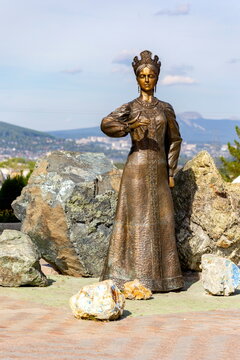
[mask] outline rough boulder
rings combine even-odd
[[[201,269],[202,267],[202,278],[201,276],[203,286],[207,293],[214,295],[219,295],[228,296],[234,293],[236,289],[240,283],[240,271],[238,266],[228,259],[220,257],[210,254],[206,254],[202,256]]]
[[[8,287],[17,287],[26,285],[37,286],[48,286],[48,281],[44,274],[42,273],[39,261],[40,255],[38,250],[31,240],[29,236],[16,230],[5,230],[0,237],[0,285]]]
[[[28,184],[23,190],[20,196],[14,201],[13,206],[15,214],[22,222],[22,231],[30,236],[39,249],[43,258],[61,273],[74,276],[96,276],[100,275],[106,255],[112,225],[115,212],[118,188],[120,183],[121,171],[116,169],[111,162],[103,154],[95,153],[78,153],[63,151],[55,151],[39,160],[31,176]]]
[[[211,156],[205,151],[203,151],[185,165],[176,175],[176,185],[173,191],[173,195],[176,217],[176,231],[180,260],[184,269],[200,270],[201,258],[203,254],[209,253],[225,257],[238,264],[240,260],[240,184],[232,184],[224,181],[218,171]]]

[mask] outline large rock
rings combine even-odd
[[[117,196],[116,192],[119,186],[122,171],[117,170],[113,165],[103,154],[93,153],[78,153],[63,151],[56,151],[42,158],[37,164],[28,184],[23,190],[21,194],[13,204],[15,214],[22,222],[22,231],[30,236],[38,247],[43,258],[61,273],[74,276],[97,276],[101,273],[108,246],[111,229],[115,212]]]
[[[84,319],[111,320],[117,320],[122,314],[124,309],[125,301],[125,297],[118,288],[113,282],[112,280],[107,280],[87,286],[85,286],[75,295],[70,298],[70,306],[72,310],[75,317]]]
[[[41,271],[39,261],[40,255],[38,250],[31,240],[29,236],[16,230],[5,230],[0,237],[0,285],[3,286],[16,287],[25,285],[38,286],[48,286],[48,281],[44,274]]]
[[[207,293],[214,295],[223,295],[228,296],[234,293],[236,289],[240,284],[240,271],[237,265],[236,265],[231,261],[225,258],[219,257],[215,255],[210,254],[206,254],[202,256],[201,269],[202,267],[202,280],[203,286]]]
[[[180,170],[176,176],[176,185],[173,190],[173,194],[176,216],[176,233],[180,258],[183,268],[195,270],[200,270],[201,256],[206,253],[210,253],[225,257],[231,260],[237,264],[240,259],[240,184],[235,184],[227,183],[223,180],[216,167],[212,158],[207,152],[203,151],[190,161]]]

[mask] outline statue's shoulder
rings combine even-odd
[[[159,100],[159,102],[164,112],[168,119],[174,118],[175,119],[176,117],[175,112],[172,106],[172,105],[167,102],[166,102]]]
[[[159,102],[162,107],[165,111],[169,111],[174,113],[174,110],[171,104],[169,103],[158,99]]]
[[[117,107],[111,114],[116,113],[128,113],[130,110],[130,102],[126,103],[125,103]]]
[[[137,98],[134,99],[125,104],[126,107],[130,112],[133,111],[141,105],[138,103]]]
[[[136,98],[132,100],[128,103],[129,105],[130,106],[131,106],[135,104],[138,104],[138,100],[137,102],[138,98]]]

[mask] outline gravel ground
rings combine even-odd
[[[237,290],[235,294],[229,297],[217,296],[212,296],[205,293],[200,280],[196,277],[187,275],[185,278],[185,288],[181,291],[154,294],[152,299],[145,301],[135,301],[127,300],[125,309],[129,311],[133,317],[138,316],[160,314],[165,314],[182,313],[192,311],[203,311],[227,309],[240,309],[240,290]],[[95,278],[76,278],[68,276],[48,274],[49,286],[44,288],[34,287],[26,287],[14,288],[0,287],[0,296],[7,296],[16,299],[30,301],[56,308],[69,309],[69,298],[74,294],[78,292],[82,286],[91,284],[99,280]],[[42,270],[44,271],[43,265]]]
[[[5,229],[16,230],[20,231],[21,226],[21,222],[16,222],[18,223],[0,223],[0,233],[2,233]]]

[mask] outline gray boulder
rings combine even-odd
[[[205,151],[203,151],[185,165],[176,175],[176,185],[173,191],[173,196],[176,215],[176,234],[181,264],[185,269],[200,270],[201,258],[203,254],[209,253],[225,257],[238,264],[240,259],[240,184],[232,184],[224,181],[218,171],[211,156]]]
[[[234,293],[236,289],[240,284],[240,271],[237,265],[236,265],[231,261],[225,258],[219,257],[215,255],[211,254],[206,254],[202,256],[201,269],[202,267],[202,278],[201,276],[203,286],[206,292],[212,295],[219,295],[228,296]]]
[[[121,175],[121,171],[116,169],[111,162],[103,154],[95,153],[78,153],[63,151],[55,151],[39,160],[27,186],[23,189],[21,196],[16,199],[12,205],[16,216],[22,221],[22,231],[30,236],[38,247],[43,258],[61,273],[74,276],[96,276],[100,275],[107,252],[112,224],[115,212],[117,196]]]
[[[0,237],[0,286],[16,287],[24,285],[41,286],[48,286],[48,281],[44,274],[41,271],[39,262],[40,254],[36,247],[32,242],[29,236],[16,230],[5,230]]]

